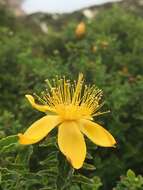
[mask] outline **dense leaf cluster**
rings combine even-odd
[[[86,190],[90,189],[95,190],[102,188],[106,190],[112,189],[113,185],[115,190],[121,190],[128,189],[139,190],[143,189],[143,181],[141,176],[136,177],[134,173],[129,170],[126,177],[122,177],[120,182],[117,183],[122,175],[130,168],[139,174],[143,174],[143,162],[142,151],[143,143],[142,139],[143,129],[142,125],[143,121],[143,58],[142,54],[143,50],[143,22],[142,18],[133,13],[126,12],[126,11],[116,7],[98,14],[95,19],[90,20],[84,19],[86,26],[86,33],[82,38],[78,38],[75,34],[75,29],[79,21],[74,20],[63,26],[59,33],[53,31],[47,34],[43,34],[34,24],[28,27],[26,21],[17,20],[3,9],[0,9],[0,22],[2,23],[0,27],[0,140],[0,189],[3,190],[60,190]],[[31,109],[23,96],[27,93],[39,92],[45,88],[43,81],[47,78],[55,77],[55,75],[65,75],[75,80],[79,72],[83,72],[87,82],[88,83],[96,84],[99,88],[103,89],[106,101],[103,110],[111,109],[110,114],[95,118],[95,120],[109,130],[116,137],[118,144],[116,149],[112,149],[100,148],[87,141],[88,147],[88,152],[86,162],[82,170],[76,171],[73,170],[59,151],[56,142],[56,131],[53,131],[50,137],[39,143],[33,146],[22,147],[17,142],[17,136],[11,136],[23,131],[33,122],[42,115],[38,112]]]

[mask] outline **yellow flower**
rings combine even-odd
[[[49,91],[45,91],[41,99],[43,105],[37,104],[34,99],[32,95],[26,95],[26,97],[29,101],[33,107],[40,111],[44,112],[48,114],[37,121],[28,128],[24,134],[18,134],[20,144],[27,145],[36,143],[48,135],[49,132],[57,126],[58,128],[58,144],[61,151],[71,163],[73,167],[77,169],[81,168],[85,159],[86,155],[86,146],[83,134],[86,135],[91,141],[100,146],[107,147],[115,147],[116,142],[113,136],[106,130],[98,124],[93,122],[93,117],[102,114],[102,113],[98,111],[101,106],[100,102],[102,94],[102,91],[98,89],[94,86],[90,86],[84,85],[83,76],[84,75],[80,74],[77,82],[72,83],[64,78],[60,79],[53,80],[52,85],[48,80],[49,87]],[[51,112],[51,114],[48,113]]]
[[[102,41],[100,44],[103,49],[107,49],[108,45],[109,47],[109,42],[107,41]]]
[[[84,22],[80,22],[76,27],[75,31],[76,37],[80,38],[84,36],[86,32],[86,26]]]

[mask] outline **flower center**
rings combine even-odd
[[[73,105],[71,104],[67,105],[61,104],[59,104],[55,106],[56,113],[61,117],[61,119],[65,121],[66,120],[76,120],[84,118],[91,118],[90,115],[91,114],[90,111],[91,110],[89,110],[83,106]]]
[[[47,79],[47,83],[49,87],[49,90],[45,91],[42,98],[42,101],[44,101],[44,104],[48,105],[51,109],[52,110],[62,118],[62,120],[76,120],[84,118],[90,119],[94,116],[99,115],[104,113],[98,112],[99,108],[104,104],[100,104],[100,102],[102,95],[102,91],[96,88],[94,85],[92,86],[83,85],[84,83],[82,74],[79,74],[79,77],[77,83],[75,80],[72,84],[69,80],[64,79],[66,78],[58,79],[58,78],[53,80],[53,83],[50,83]]]

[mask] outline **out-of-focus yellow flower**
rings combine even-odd
[[[92,48],[92,52],[95,53],[97,52],[98,48],[95,44]]]
[[[100,146],[107,147],[115,147],[116,142],[113,136],[106,130],[98,124],[93,122],[93,117],[102,114],[102,113],[98,111],[101,106],[100,102],[102,95],[102,91],[98,89],[94,86],[90,86],[84,85],[83,76],[84,75],[80,74],[79,75],[78,81],[72,83],[64,77],[61,79],[56,78],[53,83],[47,82],[49,86],[49,91],[46,91],[41,99],[44,104],[42,105],[36,103],[32,95],[26,95],[26,97],[33,107],[40,111],[47,113],[48,114],[37,121],[28,128],[24,134],[18,134],[20,144],[27,145],[36,143],[48,135],[49,132],[57,126],[58,128],[58,144],[61,151],[67,158],[71,163],[73,167],[77,169],[81,168],[85,159],[86,155],[86,146],[83,134],[86,135],[91,141]],[[48,115],[49,111],[52,114]]]
[[[75,32],[76,36],[79,38],[83,37],[85,35],[86,31],[86,26],[84,22],[80,22],[77,26]]]
[[[107,41],[101,41],[100,46],[101,44],[101,48],[105,49],[109,46],[109,42]]]

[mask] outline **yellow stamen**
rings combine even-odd
[[[98,110],[102,105],[100,102],[102,94],[102,91],[93,86],[82,85],[84,84],[83,78],[83,74],[80,73],[78,79],[77,84],[76,82],[72,83],[64,77],[62,79],[58,79],[58,76],[55,80],[54,78],[51,84],[49,80],[46,80],[47,83],[49,88],[49,92],[46,91],[43,96],[43,99],[50,108],[57,114],[64,120],[77,120],[83,118],[92,119],[92,117],[98,115],[102,114],[101,112],[97,112]]]

